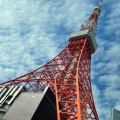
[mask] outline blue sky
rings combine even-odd
[[[80,27],[89,16],[96,5],[98,4],[99,0],[63,0],[59,1],[53,0],[0,0],[0,82],[1,82],[17,77],[35,69],[42,65],[51,59],[55,56],[68,44],[68,40],[71,32],[75,31],[80,29]],[[110,116],[111,108],[115,108],[120,110],[120,48],[120,15],[120,11],[119,13],[120,4],[119,0],[104,0],[103,2],[101,15],[98,22],[98,26],[96,38],[98,43],[98,48],[96,52],[92,57],[92,85],[94,98],[96,106],[100,120],[109,120]]]

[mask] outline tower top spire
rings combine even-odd
[[[102,0],[100,0],[99,6],[101,6],[102,2]]]
[[[99,4],[95,7],[92,13],[88,19],[82,26],[80,30],[84,30],[87,29],[92,30],[95,34],[96,30],[96,27],[99,15],[100,15],[102,2],[104,0],[100,0]]]
[[[101,11],[101,7],[102,3],[103,0],[100,0],[99,4],[94,8],[95,9],[93,10],[98,9]]]
[[[91,53],[94,53],[96,51],[97,47],[97,43],[95,39],[96,32],[97,28],[97,22],[101,12],[101,8],[102,0],[100,0],[99,4],[93,9],[92,13],[88,19],[84,24],[82,24],[80,31],[75,32],[71,33],[69,40],[70,42],[78,40],[79,37],[79,39],[82,38],[88,37],[89,39],[90,46],[91,48]]]

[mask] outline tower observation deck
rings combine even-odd
[[[100,1],[100,2],[94,9],[92,13],[86,22],[81,26],[80,30],[75,32],[71,33],[69,40],[69,44],[54,58],[50,61],[44,65],[35,70],[17,78],[1,83],[0,84],[1,88],[8,87],[10,90],[11,86],[24,86],[27,90],[28,91],[33,93],[46,91],[45,90],[48,85],[50,89],[55,97],[55,103],[57,120],[99,120],[95,106],[93,97],[92,93],[91,82],[91,55],[96,51],[97,47],[97,43],[95,38],[96,32],[97,21],[101,11],[101,5],[102,1]],[[4,92],[4,96],[8,96],[9,95]],[[14,98],[13,102],[13,106],[16,101]],[[41,102],[40,104],[45,104],[45,102]],[[2,101],[5,103],[6,99]],[[12,93],[10,97],[13,97]],[[49,112],[46,112],[46,116],[47,114]],[[51,120],[50,116],[49,119]]]

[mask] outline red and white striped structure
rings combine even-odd
[[[58,120],[99,120],[95,107],[95,106],[92,93],[91,82],[91,54],[92,54],[96,51],[97,45],[95,38],[97,21],[101,11],[101,1],[99,5],[95,7],[92,13],[86,22],[82,25],[80,30],[71,34],[69,39],[69,43],[57,56],[47,63],[41,67],[31,72],[19,77],[0,84],[0,86],[10,86],[15,85],[20,86],[20,85],[24,86],[31,91],[37,92],[42,91],[46,88],[45,87],[49,85],[51,89],[56,97],[56,101],[57,117]]]

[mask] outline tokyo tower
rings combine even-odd
[[[97,45],[95,38],[96,32],[97,21],[101,11],[101,5],[102,1],[100,1],[100,2],[94,9],[92,13],[86,22],[81,26],[80,30],[75,32],[71,33],[69,40],[69,44],[54,58],[50,61],[44,65],[37,69],[24,75],[14,79],[1,83],[0,82],[0,86],[25,86],[29,91],[36,92],[41,92],[45,90],[46,86],[49,86],[53,93],[54,93],[56,100],[57,120],[99,120],[96,110],[93,98],[91,84],[91,55],[96,51]]]

